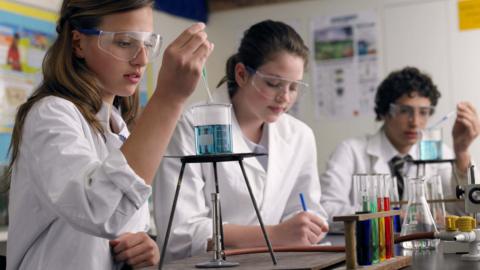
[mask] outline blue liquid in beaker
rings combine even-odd
[[[201,126],[195,126],[195,139],[196,151],[198,155],[228,153],[232,153],[231,125],[205,125]]]
[[[441,152],[442,145],[442,141],[432,140],[422,140],[420,143],[420,159],[423,160],[437,160],[442,158],[442,150]]]

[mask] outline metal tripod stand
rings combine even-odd
[[[170,156],[166,158],[180,158],[182,164],[178,180],[173,203],[163,244],[159,266],[159,269],[162,269],[164,262],[165,255],[170,233],[181,185],[184,171],[186,164],[191,163],[213,163],[215,183],[215,193],[212,193],[212,197],[213,207],[212,211],[213,215],[213,230],[214,234],[212,239],[214,246],[213,259],[207,262],[195,265],[199,268],[213,268],[232,267],[240,264],[226,261],[224,250],[224,241],[220,201],[219,198],[220,191],[218,186],[217,163],[219,162],[238,161],[251,199],[265,239],[273,264],[276,265],[277,263],[274,252],[269,239],[255,199],[243,164],[243,159],[251,157],[261,156],[267,154],[249,153],[235,153],[233,154],[199,155],[183,156]]]

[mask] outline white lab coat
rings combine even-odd
[[[330,157],[328,162],[326,171],[320,176],[320,180],[322,189],[322,196],[321,201],[331,220],[332,216],[354,214],[357,200],[352,179],[352,175],[358,173],[367,173],[372,174],[376,173],[391,174],[388,163],[390,159],[399,154],[385,135],[382,127],[376,134],[348,139],[340,143]],[[425,176],[441,175],[444,198],[455,198],[455,187],[459,184],[465,184],[466,180],[459,177],[454,177],[454,173],[450,164],[446,163],[440,163],[436,164],[430,164],[425,167]],[[453,151],[443,143],[442,150],[443,159],[448,159],[453,158]],[[407,167],[406,175],[412,177],[417,175],[417,167],[413,165]],[[461,212],[462,205],[458,205],[446,204],[447,210],[454,212]],[[409,152],[413,159],[419,159],[418,151],[416,146],[413,146]],[[405,188],[404,199],[408,198],[408,188]],[[407,187],[407,182],[405,178],[405,187]]]
[[[326,219],[325,211],[320,205],[320,187],[318,178],[316,146],[313,132],[307,125],[285,113],[274,123],[269,124],[268,168],[267,172],[255,157],[244,159],[244,166],[265,225],[277,224],[297,213],[302,209],[299,198],[299,193],[303,192],[309,209]],[[212,237],[211,202],[211,194],[214,190],[213,167],[211,163],[187,165],[185,171],[166,254],[166,260],[178,259],[206,252],[207,240]],[[246,225],[259,224],[238,162],[223,162],[217,164],[223,223]],[[158,233],[158,245],[162,247],[165,233],[181,165],[180,159],[164,158],[157,173],[154,188],[154,203],[155,217]],[[169,155],[191,155],[195,154],[192,112],[188,109],[178,124],[167,151]],[[233,149],[235,153],[250,152],[234,115],[232,119]],[[226,90],[218,89],[214,101],[222,103],[230,103]]]
[[[121,266],[114,263],[108,241],[125,232],[147,231],[149,222],[148,199],[151,189],[129,166],[119,149],[122,143],[118,135],[107,131],[104,139],[93,131],[74,104],[62,98],[50,96],[42,99],[33,106],[25,121],[19,155],[14,167],[11,183],[9,211],[10,216],[7,249],[7,269],[13,270],[22,269],[96,269],[100,270],[116,269]],[[113,110],[111,114],[113,125],[119,126],[121,136],[128,137],[129,133],[125,124],[117,111]],[[109,131],[110,111],[105,103],[97,116],[104,128]]]

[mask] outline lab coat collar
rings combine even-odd
[[[120,135],[127,139],[130,134],[127,125],[123,119],[121,115],[121,112],[115,107],[113,107],[110,115],[112,123],[117,127],[118,131],[118,135]]]
[[[377,132],[368,139],[366,151],[371,158],[373,171],[372,173],[376,173],[385,171],[385,166],[389,166],[378,161],[381,160],[379,159],[389,161],[395,156],[402,156],[391,143],[387,137],[384,130],[383,125]],[[413,159],[417,159],[418,155],[417,147],[415,145],[411,147],[408,153]]]
[[[128,128],[121,115],[120,111],[114,107],[110,104],[103,102],[101,107],[96,116],[100,123],[104,129],[107,137],[107,141],[113,141],[108,139],[111,137],[115,138],[113,140],[118,147],[122,144],[124,139],[128,138],[129,134]],[[118,133],[114,133],[111,129],[110,122],[111,121],[113,126],[118,129]]]
[[[110,126],[109,124],[111,112],[112,105],[105,102],[103,102],[101,107],[99,111],[97,112],[96,116],[99,121],[106,130],[110,130]]]

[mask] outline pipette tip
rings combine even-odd
[[[213,102],[213,99],[208,85],[207,74],[205,66],[204,66],[202,70],[202,79],[208,95],[208,102],[211,103]]]
[[[429,127],[426,129],[433,129],[441,125],[442,124],[452,116],[456,114],[456,111],[454,110],[450,112],[445,115],[439,120],[435,123],[433,124]]]

